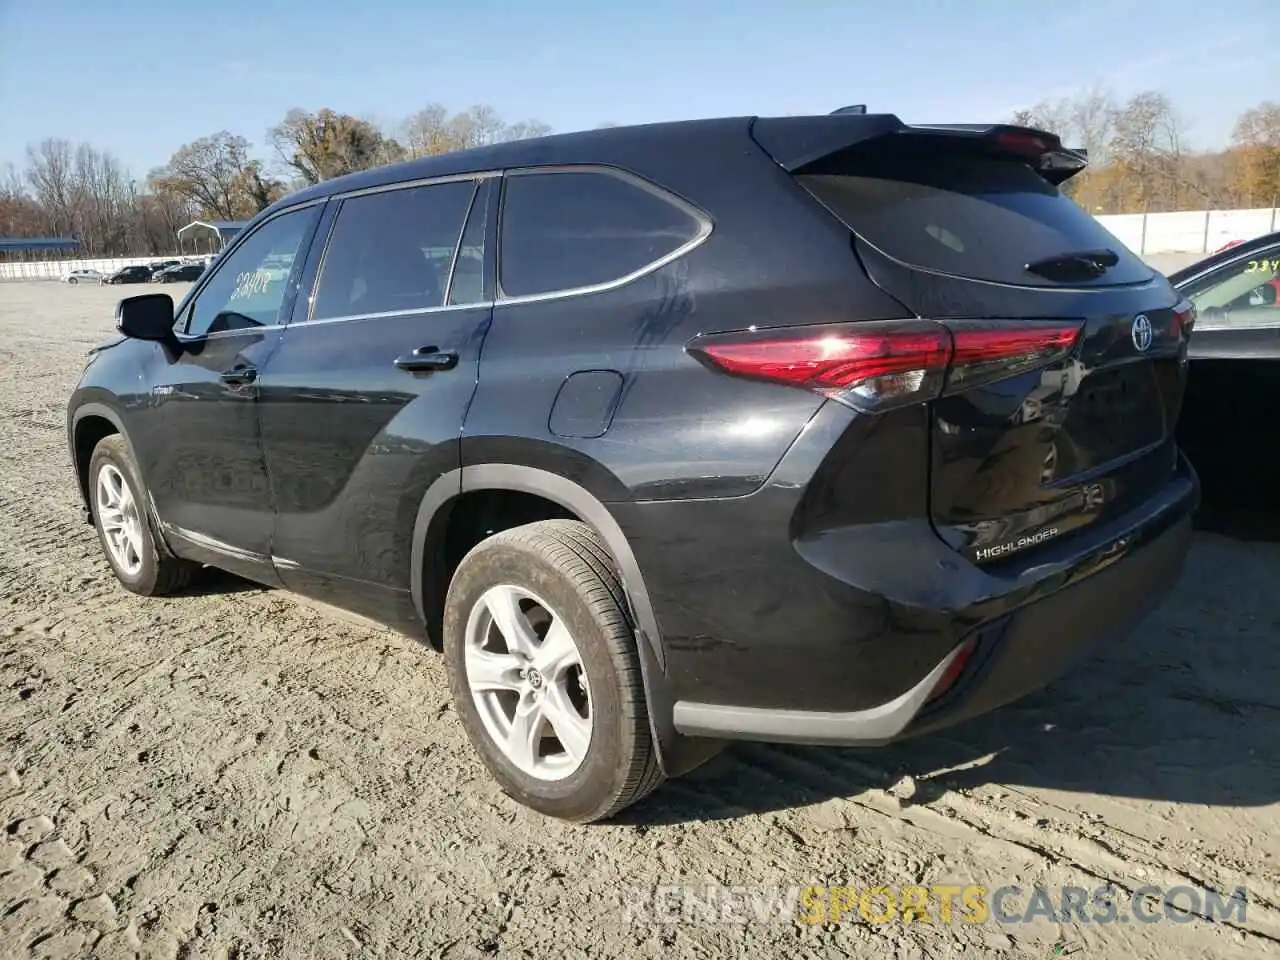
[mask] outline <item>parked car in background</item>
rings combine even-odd
[[[206,268],[202,262],[193,262],[171,266],[157,273],[153,278],[154,282],[166,283],[182,281],[192,281],[198,279],[204,272]]]
[[[105,277],[102,281],[107,284],[121,284],[144,283],[150,281],[153,271],[150,265],[134,265],[125,267]]]
[[[606,818],[736,739],[875,746],[939,728],[996,708],[1053,680],[1094,647],[1125,635],[1180,577],[1198,486],[1172,435],[1185,377],[1190,305],[1057,186],[1087,165],[1052,134],[1011,126],[908,126],[893,115],[717,119],[589,131],[451,153],[332,179],[289,195],[255,218],[177,307],[163,292],[121,300],[115,341],[96,351],[68,405],[68,434],[78,488],[114,575],[136,594],[171,593],[209,564],[379,618],[442,649],[456,713],[488,770],[511,796],[544,813],[581,822]]]
[[[1179,444],[1195,465],[1203,482],[1202,516],[1207,524],[1229,527],[1231,532],[1270,536],[1280,535],[1280,441],[1275,436],[1280,417],[1280,232],[1232,245],[1169,276],[1170,281],[1196,307],[1197,315],[1189,350],[1191,361],[1187,391],[1178,428]]]
[[[74,285],[82,283],[101,283],[103,279],[104,275],[99,271],[91,269],[74,269],[67,274],[63,278],[66,283]]]
[[[181,265],[183,261],[176,259],[168,259],[155,262],[149,265],[152,272],[151,277],[152,281],[158,280],[158,275],[164,271],[173,267]]]

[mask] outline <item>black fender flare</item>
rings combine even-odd
[[[119,411],[100,401],[86,401],[76,407],[69,420],[67,437],[70,457],[78,488],[81,494],[83,516],[87,522],[92,523],[92,514],[89,499],[90,493],[86,486],[81,486],[81,465],[77,456],[76,435],[80,422],[90,416],[102,418],[113,425],[117,434],[121,436],[129,450],[146,489],[146,506],[155,542],[161,551],[171,556],[177,556],[165,537],[163,523],[160,518],[143,469]]]
[[[98,417],[111,423],[117,433],[122,436],[136,463],[137,458],[130,439],[119,413],[111,407],[98,401],[88,401],[76,407],[70,418],[67,431],[67,443],[72,466],[81,495],[82,503],[87,518],[89,511],[88,488],[80,483],[82,465],[79,460],[76,443],[76,437],[80,422],[88,417]]]
[[[431,524],[450,499],[470,491],[499,489],[530,493],[559,504],[595,529],[617,564],[636,633],[643,682],[652,733],[664,773],[675,777],[692,769],[721,749],[718,741],[683,736],[675,731],[673,716],[674,703],[666,677],[666,659],[655,613],[637,559],[623,531],[606,506],[584,487],[560,475],[520,464],[484,463],[459,468],[437,478],[424,494],[415,520],[412,543],[411,588],[414,605],[423,621],[427,622],[423,592],[424,570],[431,559],[425,556]]]

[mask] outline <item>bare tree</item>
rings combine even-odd
[[[513,140],[544,136],[551,132],[551,128],[541,121],[528,120],[505,124],[493,108],[479,104],[453,116],[441,104],[430,104],[410,117],[404,124],[405,138],[410,155],[416,157],[433,155]]]
[[[265,177],[261,163],[249,156],[249,141],[226,130],[182,146],[175,152],[166,166],[152,172],[150,179],[155,189],[171,192],[187,199],[205,215],[226,220],[234,220],[249,216],[265,208],[273,197],[282,194],[283,186]],[[266,189],[255,190],[260,181]]]
[[[1137,189],[1139,206],[1143,209],[1176,209],[1179,201],[1179,188],[1185,184],[1180,169],[1183,152],[1183,140],[1180,123],[1170,100],[1163,94],[1152,90],[1133,95],[1115,115],[1114,130],[1108,149],[1118,167],[1130,173]]]
[[[1016,111],[1012,119],[1014,124],[1033,128],[1055,134],[1065,141],[1071,140],[1071,128],[1070,105],[1068,101],[1041,101],[1031,107]]]
[[[0,180],[0,235],[11,237],[32,237],[42,233],[45,215],[39,203],[28,194],[23,178],[15,166],[8,164]]]
[[[70,235],[74,228],[73,166],[75,149],[69,140],[51,138],[27,147],[27,182],[44,215],[44,228],[49,234],[60,236]]]
[[[1238,173],[1242,193],[1248,197],[1246,201],[1250,206],[1259,203],[1275,206],[1280,195],[1280,102],[1265,101],[1240,115],[1233,133],[1233,165]]]

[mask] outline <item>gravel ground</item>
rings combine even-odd
[[[0,956],[193,958],[482,957],[764,956],[1029,957],[1226,958],[1280,954],[1280,590],[1280,546],[1200,535],[1181,586],[1133,637],[1043,693],[959,728],[892,748],[862,751],[739,745],[608,825],[584,829],[545,820],[507,800],[486,776],[453,715],[439,658],[410,640],[226,576],[214,576],[195,593],[160,601],[136,598],[115,585],[90,528],[79,522],[64,441],[64,405],[89,347],[109,334],[115,290],[44,283],[0,284],[0,578]],[[715,922],[703,911],[666,924],[624,906],[657,884],[795,885],[1114,885],[1122,896],[1144,885],[1247,888],[1246,914],[1215,923],[1190,914],[1152,924],[1057,921],[890,923]]]

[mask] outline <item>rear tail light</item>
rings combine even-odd
[[[1189,337],[1195,324],[1196,312],[1194,305],[1190,301],[1183,299],[1174,308],[1174,332],[1180,336]]]
[[[733,375],[811,389],[865,412],[920,402],[1041,367],[1071,353],[1082,328],[1077,322],[968,320],[956,321],[907,320],[903,321],[875,321],[807,327],[756,330],[697,338],[687,346],[690,353],[717,369]]]

